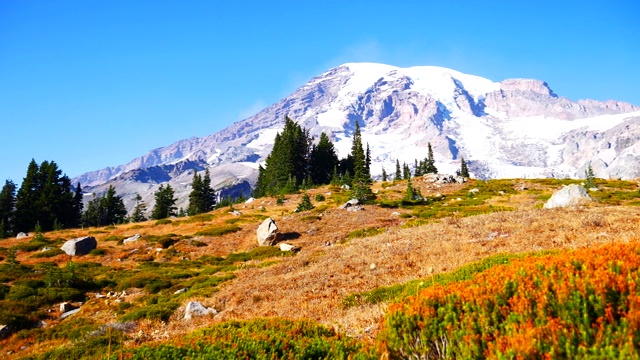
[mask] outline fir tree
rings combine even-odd
[[[394,181],[397,181],[402,179],[402,174],[400,164],[398,158],[396,161],[396,168],[395,172]]]
[[[168,183],[167,186],[161,185],[158,189],[154,194],[155,200],[155,204],[152,210],[151,219],[157,220],[167,218],[171,216],[175,216],[177,208],[175,204],[177,200],[174,196],[174,192],[171,186]]]
[[[310,154],[310,170],[311,180],[313,184],[322,185],[329,184],[331,181],[331,171],[335,169],[338,163],[338,158],[333,144],[325,132],[321,133],[319,141],[317,145],[313,145]]]
[[[38,173],[39,167],[33,158],[28,166],[26,175],[23,179],[21,186],[17,193],[16,198],[15,225],[16,232],[27,232],[32,231],[38,219],[38,212],[36,206],[36,202],[38,195],[38,191],[40,187],[38,181]]]
[[[371,182],[371,177],[366,168],[366,158],[362,143],[360,128],[358,121],[357,120],[353,136],[352,150],[351,153],[354,160],[354,174],[352,180],[351,196],[363,203],[367,201],[371,194],[370,184]]]
[[[73,205],[72,209],[71,222],[69,226],[74,228],[79,227],[82,223],[82,217],[84,205],[83,202],[83,194],[81,186],[79,182],[78,182],[75,189],[73,199]]]
[[[437,174],[438,171],[435,165],[435,162],[432,148],[430,143],[428,143],[428,156],[426,160],[426,169],[425,173],[430,173]]]
[[[422,172],[422,170],[417,160],[418,159],[414,159],[414,177],[418,177],[423,175]]]
[[[383,166],[382,168],[382,181],[385,182],[388,180],[388,176],[385,169],[384,168]]]
[[[596,188],[595,177],[593,170],[590,162],[586,171],[585,169],[585,178],[586,178],[584,186],[587,189]]]
[[[461,158],[461,166],[460,168],[459,175],[463,177],[468,178],[470,177],[468,167],[466,162],[462,156]]]
[[[310,199],[309,195],[305,193],[302,198],[301,202],[298,205],[296,209],[297,212],[307,211],[313,209],[314,207],[311,202]]]
[[[0,192],[0,221],[2,224],[2,228],[0,232],[0,238],[3,238],[13,234],[13,224],[15,212],[16,198],[15,196],[16,188],[15,184],[10,180],[6,180],[5,184]]]
[[[369,144],[367,142],[366,153],[366,175],[371,181],[371,173],[370,169],[371,163],[371,156]]]
[[[109,186],[107,192],[101,196],[96,197],[89,202],[83,217],[83,223],[87,226],[101,226],[124,223],[126,221],[127,215],[126,209],[122,198],[116,194],[115,188],[113,186]]]
[[[411,172],[409,166],[405,163],[403,163],[403,179],[410,179],[411,177]]]
[[[188,215],[192,216],[201,213],[205,212],[203,203],[204,199],[204,193],[203,182],[201,177],[196,170],[194,174],[191,186],[192,190],[189,195],[189,205],[187,211]]]
[[[134,222],[139,222],[146,221],[147,219],[145,214],[147,209],[147,208],[146,204],[142,201],[142,197],[138,194],[133,198],[136,203],[131,216],[131,221]]]

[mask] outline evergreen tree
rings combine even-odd
[[[155,204],[152,210],[151,218],[157,220],[166,218],[171,216],[175,216],[177,208],[175,204],[177,200],[174,196],[174,192],[171,186],[168,183],[167,186],[161,185],[158,189],[154,194],[155,200]]]
[[[115,188],[113,186],[109,186],[107,192],[101,196],[96,197],[89,202],[87,206],[87,210],[84,212],[83,221],[84,225],[89,226],[103,226],[124,223],[126,220],[127,212],[122,198],[116,194]]]
[[[418,177],[423,175],[422,170],[419,163],[418,162],[416,158],[414,161],[414,177]]]
[[[371,157],[369,144],[367,142],[366,153],[366,174],[369,179],[371,179],[371,173],[370,169],[371,163]]]
[[[309,195],[305,193],[302,198],[301,202],[297,205],[296,211],[299,212],[310,210],[314,208],[314,207],[311,202],[310,199]]]
[[[189,205],[187,211],[187,215],[194,215],[211,211],[215,208],[215,192],[211,187],[211,180],[209,170],[207,168],[203,178],[195,171],[192,183],[192,190],[189,196]]]
[[[382,181],[385,182],[388,180],[388,176],[385,169],[384,168],[383,166],[382,168]]]
[[[587,189],[596,188],[595,177],[593,170],[590,162],[586,171],[585,169],[585,178],[586,178],[584,186]]]
[[[360,128],[358,121],[356,121],[355,131],[354,129],[352,148],[351,154],[354,161],[354,174],[352,179],[351,192],[351,197],[357,199],[361,202],[366,202],[371,194],[370,184],[371,182],[371,177],[366,167],[366,158],[362,143]]]
[[[286,116],[284,130],[280,133],[276,134],[272,151],[266,159],[265,166],[262,176],[259,176],[256,194],[269,195],[274,195],[283,192],[293,192],[297,191],[301,181],[309,176],[309,159],[311,148],[311,141],[307,130],[302,128],[296,123]]]
[[[16,187],[14,183],[10,180],[6,180],[5,184],[0,192],[0,222],[2,225],[2,229],[0,229],[0,239],[8,236],[13,235],[13,224],[15,212],[16,196],[15,198]]]
[[[139,222],[146,221],[147,219],[145,214],[147,209],[147,208],[146,204],[142,201],[142,197],[138,194],[137,193],[134,199],[136,203],[131,216],[131,222]]]
[[[409,166],[405,163],[403,163],[403,179],[405,179],[406,180],[411,178],[411,172]]]
[[[468,167],[466,162],[462,156],[461,158],[461,166],[460,168],[459,175],[463,177],[468,178],[470,177]]]
[[[396,161],[396,169],[394,177],[394,181],[397,181],[402,179],[402,174],[400,164],[398,158]]]
[[[428,143],[428,156],[426,160],[426,169],[425,173],[430,173],[437,174],[438,171],[435,165],[435,162],[432,148],[430,143]]]
[[[21,186],[17,193],[16,198],[15,223],[15,232],[28,232],[33,230],[38,219],[38,210],[36,207],[37,193],[40,187],[38,183],[38,173],[39,167],[33,158],[28,166],[26,175],[23,179]]]
[[[311,179],[314,184],[320,185],[329,184],[331,181],[331,171],[338,165],[338,160],[333,143],[330,140],[326,133],[321,133],[319,141],[317,145],[313,145],[310,154],[310,165]]]
[[[82,222],[83,206],[84,208],[83,199],[83,194],[81,186],[78,181],[74,192],[72,214],[72,220],[68,227],[76,228],[81,226]]]

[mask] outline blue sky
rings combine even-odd
[[[320,1],[184,1],[8,0],[0,2],[0,158],[0,182],[9,179],[20,184],[30,160],[54,160],[69,177],[124,163],[151,150],[188,137],[209,135],[249,116],[284,97],[316,75],[345,62],[380,62],[398,66],[437,65],[499,81],[517,76],[545,80],[556,93],[571,99],[621,100],[640,106],[640,1]]]

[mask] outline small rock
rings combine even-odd
[[[236,210],[232,211],[228,213],[231,214],[235,216],[241,216],[242,214],[242,213]]]
[[[346,190],[350,190],[351,187],[349,185],[345,184],[341,186],[341,189]]]
[[[66,318],[70,316],[75,314],[81,310],[80,308],[76,308],[78,309],[71,310],[64,313],[60,316],[60,318],[61,320]]]
[[[174,296],[175,295],[187,292],[188,290],[188,288],[182,288],[184,289],[180,289],[174,292]]]
[[[396,217],[402,215],[398,212],[394,212],[390,215]]]
[[[554,193],[549,200],[545,203],[544,208],[549,209],[559,207],[565,207],[576,206],[588,202],[592,201],[585,188],[582,186],[574,184],[571,184]]]
[[[358,199],[351,199],[344,204],[339,207],[341,209],[347,209],[350,207],[357,206],[359,203]]]
[[[219,313],[215,309],[206,307],[199,302],[189,302],[186,307],[185,311],[184,320],[191,320],[195,316],[202,316],[210,314],[215,314]]]
[[[7,325],[0,325],[0,339],[4,338],[10,335],[11,335],[12,331],[11,327]]]
[[[67,302],[64,302],[59,305],[59,310],[61,313],[65,313],[72,310],[77,309],[77,307]]]
[[[376,268],[377,267],[375,263],[371,263],[373,264],[370,264],[370,269],[372,270]]]
[[[53,250],[53,248],[49,247],[44,247],[41,251],[41,252],[45,252],[51,250]]]
[[[21,232],[16,235],[16,239],[21,239],[25,238],[29,236],[27,233]]]
[[[106,295],[101,294],[97,293],[95,296],[97,299],[106,298]]]
[[[127,243],[134,242],[140,239],[141,237],[141,235],[139,234],[135,234],[135,235],[130,237],[123,240],[123,243]]]
[[[474,194],[478,193],[480,190],[478,188],[474,188],[470,190],[469,189],[469,193]]]
[[[258,245],[261,246],[271,246],[276,244],[280,236],[279,230],[274,220],[267,218],[263,222],[258,228],[256,233]]]
[[[251,197],[245,201],[245,204],[249,204],[255,201],[255,198]]]
[[[283,251],[297,252],[300,251],[300,248],[296,246],[289,244],[284,243],[280,243],[279,246],[280,250]]]

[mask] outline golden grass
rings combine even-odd
[[[175,234],[189,238],[177,242],[173,247],[183,258],[196,259],[204,255],[225,256],[233,252],[247,251],[257,246],[255,232],[263,216],[272,217],[289,243],[301,247],[302,251],[294,257],[280,258],[271,267],[247,266],[235,272],[236,278],[222,286],[221,290],[206,298],[196,298],[220,311],[218,316],[199,318],[191,322],[181,321],[181,307],[167,323],[146,320],[141,322],[132,337],[131,345],[176,337],[201,327],[226,320],[276,316],[294,319],[313,319],[353,336],[368,339],[375,335],[385,304],[343,308],[342,301],[348,295],[452,270],[468,263],[499,253],[517,253],[589,246],[608,242],[640,239],[640,207],[610,206],[593,205],[577,209],[542,210],[540,195],[549,195],[558,187],[512,179],[506,183],[516,188],[525,183],[530,190],[495,196],[487,201],[493,205],[510,207],[517,210],[468,217],[452,216],[430,222],[422,226],[406,228],[401,227],[407,220],[393,213],[411,213],[410,209],[391,209],[365,204],[365,211],[349,212],[336,208],[349,195],[326,187],[307,191],[312,200],[318,193],[328,197],[324,202],[311,202],[320,209],[297,213],[293,213],[302,195],[287,195],[285,205],[277,206],[275,198],[258,199],[250,204],[234,205],[234,209],[243,213],[240,217],[230,214],[228,208],[216,210],[213,217],[204,221],[191,221],[187,218],[172,219],[171,224],[155,225],[155,221],[104,228],[65,230],[45,234],[49,239],[60,238],[68,239],[91,234],[97,238],[100,247],[108,251],[100,257],[86,256],[73,261],[94,261],[117,268],[132,269],[142,257],[157,261],[173,261],[144,240],[122,245],[105,238],[118,236]],[[83,314],[103,323],[116,322],[115,304],[93,298],[84,305]],[[446,196],[473,187],[475,183],[434,186],[415,179],[413,183],[426,197],[440,193]],[[402,198],[407,182],[399,182],[385,189],[378,183],[372,187],[378,198],[392,200]],[[241,227],[239,231],[218,237],[193,235],[201,229],[229,225],[229,221]],[[44,259],[29,259],[29,254],[18,253],[18,261],[30,264],[42,261],[54,261],[62,265],[71,259],[66,254]],[[386,228],[381,235],[345,240],[355,229]],[[0,347],[14,348],[23,341],[13,337],[0,342]],[[7,248],[28,240],[7,239],[0,242],[0,246]],[[43,345],[38,345],[20,355],[42,351]],[[207,246],[194,246],[192,240],[202,242]]]

